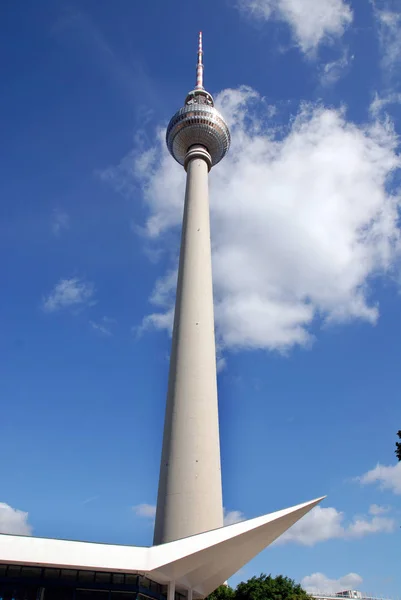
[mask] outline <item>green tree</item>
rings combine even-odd
[[[220,585],[214,592],[208,596],[208,600],[234,600],[235,592],[230,586],[226,585]]]
[[[401,442],[396,442],[396,448],[395,452],[397,457],[400,462],[401,460]],[[399,430],[397,434],[401,441],[401,430]]]
[[[310,600],[311,598],[302,587],[290,578],[280,575],[276,577],[269,575],[262,574],[258,577],[253,577],[246,582],[239,583],[235,591],[235,596],[234,600]]]

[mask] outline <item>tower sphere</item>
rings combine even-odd
[[[166,134],[166,142],[170,152],[177,162],[185,166],[185,159],[189,149],[193,146],[203,146],[209,154],[209,168],[217,164],[226,154],[230,145],[230,135],[228,127],[222,116],[214,107],[213,97],[203,88],[203,59],[202,34],[200,31],[199,38],[196,87],[187,96],[183,107],[177,111],[170,121]]]

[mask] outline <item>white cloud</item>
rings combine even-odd
[[[349,68],[351,64],[354,59],[353,55],[349,57],[348,50],[344,49],[341,55],[337,60],[329,62],[323,65],[321,73],[320,82],[322,86],[327,87],[334,85],[345,74]]]
[[[381,489],[386,490],[390,490],[395,494],[401,495],[401,462],[400,462],[393,466],[386,466],[379,464],[373,469],[356,479],[362,484],[378,484]]]
[[[394,520],[382,517],[354,517],[352,521],[348,523],[345,522],[344,513],[338,511],[332,507],[324,508],[320,507],[316,507],[281,536],[276,543],[281,544],[292,542],[307,546],[312,546],[319,542],[326,541],[332,539],[353,539],[363,537],[366,535],[376,533],[391,533],[395,528],[395,524]]]
[[[371,104],[369,109],[371,114],[375,118],[381,117],[383,113],[387,107],[396,104],[401,104],[401,93],[391,92],[381,96],[376,93],[374,98]]]
[[[290,542],[295,542],[304,545],[310,546],[322,541],[331,539],[344,537],[344,529],[342,523],[344,519],[343,513],[339,512],[334,508],[326,508],[316,507],[280,537],[276,543],[280,544]]]
[[[133,170],[133,165],[135,161],[134,153],[131,153],[124,157],[117,168],[113,167],[106,168],[102,171],[98,171],[97,174],[101,180],[110,184],[124,197],[131,197],[135,192],[134,182],[130,176]],[[146,152],[141,155],[141,160],[144,171],[146,171],[146,162],[145,158]],[[149,165],[151,162],[151,157],[149,160]],[[132,225],[133,229],[136,225]]]
[[[133,332],[139,336],[144,332],[152,329],[161,330],[165,329],[171,334],[173,326],[174,316],[174,310],[173,308],[164,313],[153,313],[148,315],[144,317],[140,326],[138,327],[133,327]]]
[[[28,521],[28,513],[14,508],[5,503],[0,503],[0,533],[23,535],[29,536],[32,535],[32,528]]]
[[[217,373],[220,373],[226,369],[227,363],[226,359],[219,354],[219,350],[220,349],[216,348],[216,367]]]
[[[174,300],[177,281],[177,268],[169,271],[163,276],[156,281],[153,291],[149,299],[152,304],[163,309],[163,312],[158,312],[145,316],[140,326],[132,328],[135,334],[140,335],[145,331],[152,329],[160,330],[165,328],[171,335],[172,331],[174,318]]]
[[[132,507],[136,515],[143,518],[154,519],[156,514],[156,506],[144,503]]]
[[[303,105],[287,130],[271,120],[272,108],[253,89],[242,87],[235,90],[225,90],[217,96],[217,105],[229,123],[232,135],[232,147],[226,158],[211,173],[211,207],[216,328],[220,346],[228,348],[264,348],[285,351],[295,345],[306,346],[312,341],[311,324],[348,322],[358,318],[374,324],[379,316],[378,307],[371,296],[371,284],[374,277],[389,273],[399,255],[400,233],[397,226],[399,197],[388,192],[388,181],[401,162],[396,152],[397,137],[388,121],[359,125],[347,121],[344,111],[325,108],[319,105]],[[185,173],[168,155],[164,142],[164,132],[160,131],[145,170],[141,166],[140,154],[130,173],[118,166],[113,175],[113,179],[137,178],[150,214],[143,230],[149,238],[163,242],[162,234],[181,224]],[[169,306],[145,318],[142,327],[172,327],[172,300]],[[164,299],[173,298],[164,292],[164,282],[174,282],[169,272],[162,285],[158,281],[152,299],[160,299],[160,287]]]
[[[61,210],[56,209],[53,211],[52,226],[52,231],[55,236],[59,236],[62,230],[68,230],[70,223],[70,218],[68,214]]]
[[[375,516],[370,521],[363,518],[356,518],[352,524],[350,524],[347,530],[347,537],[362,537],[368,534],[375,533],[390,533],[394,531],[395,527],[395,522],[393,519]]]
[[[378,30],[379,41],[382,53],[382,65],[387,77],[391,77],[395,66],[401,61],[401,49],[399,41],[401,33],[401,16],[400,12],[391,10],[390,2],[383,0],[371,0],[377,24]]]
[[[55,286],[48,296],[43,299],[43,308],[45,312],[55,312],[64,309],[81,307],[91,303],[94,292],[94,288],[93,284],[78,278],[71,278],[69,279],[61,279]]]
[[[228,511],[228,510],[224,508],[224,526],[226,526],[234,524],[245,520],[246,518],[244,514],[240,511],[236,510]]]
[[[323,42],[332,40],[341,36],[352,21],[353,15],[349,3],[344,0],[291,0],[238,0],[238,5],[240,9],[254,18],[264,20],[274,19],[286,22],[290,27],[297,43],[304,53],[309,53],[317,48]]]
[[[387,513],[390,509],[390,507],[386,507],[375,504],[372,504],[369,509],[369,513],[372,515],[378,515]]]
[[[91,320],[89,322],[91,326],[95,331],[104,336],[109,337],[113,335],[112,326],[117,322],[113,319],[103,316],[100,321],[96,322]]]
[[[155,306],[168,307],[174,299],[177,281],[177,269],[169,271],[162,277],[157,280],[154,286],[153,291],[149,299],[151,303],[155,305]]]
[[[361,576],[355,573],[350,573],[338,579],[331,579],[322,573],[317,572],[307,576],[302,579],[301,584],[304,589],[311,594],[316,594],[320,593],[333,594],[337,593],[341,591],[350,589],[355,590],[362,584],[363,580]]]

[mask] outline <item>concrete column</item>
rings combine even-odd
[[[186,159],[187,178],[181,244],[168,390],[156,517],[154,539],[154,544],[160,544],[221,527],[223,520],[216,369],[210,232],[208,189],[208,174],[211,164],[210,154],[202,146],[194,146],[188,151]]]
[[[192,589],[188,589],[187,592],[187,600],[193,600],[193,591]]]
[[[167,600],[175,600],[175,581],[171,581],[168,583]]]

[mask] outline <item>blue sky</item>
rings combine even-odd
[[[231,126],[232,146],[229,155],[211,174],[210,187],[224,499],[227,521],[252,517],[327,494],[323,504],[238,574],[234,582],[261,572],[288,574],[312,590],[350,587],[394,597],[399,593],[401,469],[394,456],[395,433],[401,426],[400,377],[400,310],[399,149],[401,86],[401,6],[398,1],[302,0],[257,0],[151,3],[103,0],[22,2],[2,1],[0,8],[2,70],[0,102],[2,173],[0,184],[0,248],[3,258],[0,303],[1,484],[0,531],[140,545],[151,544],[162,433],[184,174],[164,149],[164,128],[195,82],[197,31],[204,31],[205,84]]]

